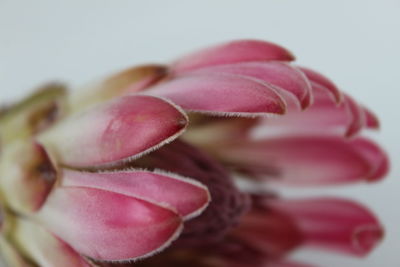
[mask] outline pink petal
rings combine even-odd
[[[188,219],[201,213],[207,206],[210,200],[210,196],[206,187],[197,181],[171,173],[154,172],[138,170],[131,170],[108,172],[96,173],[82,172],[64,169],[61,184],[64,186],[87,187],[101,189],[141,199],[162,206],[166,206],[175,210],[182,216],[184,216]]]
[[[379,129],[380,127],[380,123],[378,117],[370,110],[364,107],[363,109],[364,115],[366,119],[366,124],[368,128],[375,129]]]
[[[145,94],[148,94],[165,97],[187,110],[218,115],[228,115],[251,116],[268,113],[283,114],[285,111],[285,102],[275,90],[275,89],[268,85],[249,78],[234,75],[222,74],[199,74],[197,75],[187,75],[176,78],[147,90]]]
[[[297,247],[303,242],[302,237],[295,224],[288,215],[278,212],[260,208],[253,208],[251,211],[244,215],[238,226],[233,230],[232,234],[236,239],[240,240],[240,243],[245,245],[253,250],[270,257],[282,257]]]
[[[346,95],[343,95],[343,101],[338,105],[333,102],[326,92],[326,90],[319,85],[313,83],[313,90],[314,102],[308,109],[302,112],[290,112],[286,115],[278,118],[268,118],[258,127],[267,127],[271,130],[272,126],[282,127],[281,130],[285,132],[312,132],[316,133],[329,131],[332,132],[339,132],[344,135],[349,137],[357,134],[366,124],[365,112],[362,109],[353,99]]]
[[[330,79],[319,73],[315,71],[308,68],[302,67],[298,67],[306,76],[313,83],[323,87],[326,90],[331,93],[331,94],[337,103],[340,103],[342,99],[342,95],[340,90],[337,87]]]
[[[33,260],[39,266],[49,267],[53,266],[62,267],[68,267],[72,266],[77,267],[90,267],[91,265],[80,255],[67,244],[50,233],[38,224],[28,220],[22,219],[16,219],[12,233],[12,238],[18,247]]]
[[[354,145],[359,152],[361,154],[370,162],[374,163],[368,176],[367,175],[367,180],[373,182],[381,179],[386,176],[389,170],[389,165],[390,165],[388,157],[386,153],[376,144],[366,139],[358,138],[353,141]]]
[[[242,62],[254,61],[278,60],[289,61],[294,60],[294,56],[289,51],[282,47],[272,43],[263,41],[253,40],[239,40],[221,44],[198,51],[188,55],[178,60],[172,64],[173,72],[175,73],[179,73],[204,67]]]
[[[158,98],[147,96],[135,96],[131,95],[116,99],[71,116],[39,138],[45,146],[57,160],[66,165],[78,167],[85,167],[97,165],[104,166],[110,165],[122,160],[139,157],[176,138],[183,132],[187,123],[186,115],[178,108],[170,103]]]
[[[218,156],[227,164],[238,170],[259,178],[268,179],[272,182],[294,185],[318,185],[352,183],[364,180],[370,181],[379,179],[386,173],[387,167],[387,159],[385,153],[376,145],[372,141],[361,138],[357,138],[349,140],[334,135],[330,136],[312,136],[291,136],[272,138],[263,140],[243,142],[224,146],[217,150]]]
[[[285,90],[296,96],[300,102],[302,107],[305,108],[311,103],[311,86],[304,74],[296,68],[284,62],[272,61],[267,62],[248,62],[235,64],[214,66],[201,69],[196,73],[227,73],[252,77],[269,83],[278,87],[278,90]]]
[[[383,238],[383,229],[379,222],[371,212],[364,207],[351,201],[331,198],[314,198],[316,199],[294,200],[278,200],[268,201],[268,206],[273,209],[285,213],[291,217],[293,221],[297,224],[305,239],[305,243],[320,248],[324,248],[359,256],[364,256],[370,252],[378,243]]]
[[[179,235],[182,225],[181,219],[175,212],[139,199],[107,191],[89,188],[69,187],[65,188],[59,187],[49,197],[46,203],[37,215],[38,220],[56,235],[64,240],[81,254],[99,260],[125,260],[145,257],[165,248]]]

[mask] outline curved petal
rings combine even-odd
[[[303,242],[303,238],[296,225],[291,218],[286,215],[279,212],[265,209],[259,207],[255,208],[253,206],[253,209],[243,216],[238,226],[233,230],[231,234],[240,241],[241,244],[246,244],[249,248],[262,254],[270,256],[275,258],[283,256],[299,246]]]
[[[314,100],[312,105],[307,110],[300,112],[290,112],[284,116],[276,118],[266,118],[264,122],[260,123],[259,128],[276,126],[283,132],[312,132],[316,133],[321,132],[339,132],[348,137],[356,135],[366,124],[366,113],[352,98],[347,95],[343,95],[343,100],[339,105],[335,104],[326,92],[324,88],[316,84],[312,84]]]
[[[108,166],[120,161],[138,157],[145,153],[151,151],[176,138],[183,132],[187,124],[187,117],[179,108],[164,100],[154,97],[128,95],[94,107],[74,115],[39,137],[40,142],[45,146],[58,161],[65,165],[77,167]]]
[[[288,61],[294,60],[294,56],[286,49],[278,45],[266,41],[250,40],[238,40],[213,46],[190,54],[178,60],[172,64],[173,73],[181,73],[187,71],[201,68],[211,66],[235,63],[239,62],[254,61],[279,60]]]
[[[221,74],[198,74],[196,75],[187,75],[176,78],[149,89],[145,93],[170,99],[175,103],[187,110],[218,115],[230,116],[234,115],[243,116],[252,116],[271,113],[274,114],[284,114],[286,106],[284,101],[276,91],[270,86],[252,79],[235,75]]]
[[[295,95],[303,108],[308,107],[311,103],[312,99],[311,90],[311,86],[308,80],[304,74],[296,68],[284,62],[274,61],[270,61],[266,62],[247,62],[234,64],[213,66],[198,70],[196,73],[228,73],[232,74],[252,77],[274,85],[280,90],[285,90]]]
[[[12,233],[13,239],[21,250],[32,259],[38,266],[47,267],[68,267],[72,266],[77,267],[90,267],[90,264],[67,244],[50,233],[34,222],[22,219],[18,219]]]
[[[331,93],[331,94],[337,103],[340,103],[342,99],[342,94],[340,90],[337,87],[331,80],[320,73],[317,72],[308,68],[302,67],[298,67],[306,76],[311,82],[318,85],[323,87],[326,90]]]
[[[166,206],[175,210],[182,216],[188,219],[200,214],[207,206],[210,200],[210,196],[206,187],[197,181],[171,173],[163,173],[159,171],[153,172],[141,170],[129,170],[108,172],[96,173],[83,172],[64,169],[63,171],[61,185],[66,186],[85,187],[101,189],[114,192],[144,200],[160,206]]]
[[[269,181],[291,185],[318,185],[352,183],[364,180],[369,181],[375,181],[383,177],[387,169],[387,158],[385,153],[369,139],[357,138],[349,140],[334,135],[330,136],[318,135],[320,136],[290,136],[254,141],[250,141],[227,145],[217,149],[216,153],[225,163],[240,171],[262,179],[269,179]]]
[[[331,198],[313,198],[315,199],[275,200],[266,201],[268,207],[286,213],[296,223],[303,235],[305,244],[311,245],[319,248],[323,248],[359,256],[364,256],[370,252],[379,242],[383,236],[383,229],[376,217],[367,209],[359,204],[348,200]]]
[[[107,101],[113,98],[128,94],[129,93],[135,92],[147,87],[155,83],[167,75],[168,71],[168,66],[151,64],[147,65],[135,66],[124,70],[113,75],[100,82],[86,86],[88,88],[83,88],[80,90],[73,91],[68,100],[69,110],[73,112],[79,111],[91,105]]]
[[[135,198],[107,191],[89,188],[69,187],[64,188],[59,187],[49,197],[46,203],[37,214],[37,219],[53,233],[67,242],[73,248],[80,253],[93,259],[112,261],[134,259],[150,255],[169,245],[180,234],[182,227],[181,218],[174,211]]]
[[[361,109],[363,109],[364,115],[366,119],[366,124],[368,128],[375,129],[379,129],[380,127],[380,123],[378,117],[370,110],[364,107]]]

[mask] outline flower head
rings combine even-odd
[[[0,115],[0,174],[1,230],[0,247],[7,262],[12,266],[185,266],[197,264],[202,267],[238,266],[305,266],[284,260],[289,252],[301,246],[311,246],[363,257],[372,250],[383,235],[382,227],[374,215],[363,206],[350,200],[328,197],[301,199],[284,199],[274,192],[275,185],[300,186],[324,186],[376,181],[384,177],[388,169],[388,159],[380,147],[369,139],[358,136],[362,129],[378,129],[379,122],[373,113],[339,90],[328,78],[312,70],[292,64],[295,56],[280,46],[265,41],[243,40],[219,45],[188,55],[168,65],[146,65],[132,68],[110,77],[86,90],[67,91],[61,84],[50,84],[22,102],[4,109]]]

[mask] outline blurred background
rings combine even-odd
[[[317,69],[331,77],[340,87],[376,112],[381,119],[382,130],[373,137],[386,148],[392,159],[392,169],[386,180],[373,186],[363,185],[316,190],[291,190],[283,193],[290,195],[340,195],[357,199],[372,208],[381,219],[387,230],[385,241],[366,259],[357,259],[314,251],[298,251],[292,258],[328,267],[400,267],[400,170],[398,164],[400,153],[400,122],[399,118],[400,96],[400,66],[400,0],[349,0],[321,1],[265,0],[255,1],[213,0],[191,1],[178,0],[160,1],[153,0],[139,1],[126,0],[112,1],[94,0],[44,1],[0,0],[0,102],[5,103],[16,100],[40,84],[53,80],[64,81],[75,87],[135,64],[151,62],[166,62],[185,52],[211,44],[238,38],[253,38],[273,41],[289,48],[297,57],[298,63]]]

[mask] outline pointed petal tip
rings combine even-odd
[[[315,83],[321,86],[329,92],[332,96],[334,100],[337,104],[340,104],[343,100],[343,96],[341,92],[338,88],[331,80],[320,73],[314,70],[305,67],[299,66],[298,68],[302,71],[311,82],[311,83]]]
[[[359,226],[355,231],[353,237],[353,242],[355,250],[358,252],[359,256],[365,256],[368,254],[383,240],[384,236],[384,229],[379,225],[369,225],[365,226]]]
[[[117,163],[139,157],[144,154],[148,153],[177,138],[185,130],[188,123],[187,115],[181,108],[167,100],[157,97],[142,95],[127,95],[93,107],[71,116],[58,125],[39,137],[40,142],[45,146],[58,161],[67,166],[89,168],[94,166],[103,167],[112,166]]]
[[[193,74],[182,75],[174,79],[156,86],[145,92],[145,94],[167,98],[179,105],[187,111],[219,116],[236,116],[253,117],[268,114],[284,114],[286,110],[286,103],[280,94],[270,85],[249,77],[222,73],[191,73]]]

